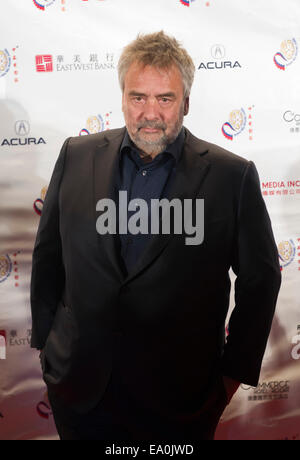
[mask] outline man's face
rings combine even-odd
[[[175,65],[167,69],[160,69],[150,66],[144,66],[135,62],[130,66],[125,78],[122,105],[126,126],[131,139],[140,150],[147,154],[154,156],[163,151],[169,143],[173,143],[179,133],[182,126],[184,115],[188,114],[189,102],[189,98],[184,98],[182,77],[180,71]]]

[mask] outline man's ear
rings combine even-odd
[[[187,115],[189,111],[189,97],[186,97],[184,103],[184,115]]]
[[[122,111],[124,114],[124,90],[122,93]]]

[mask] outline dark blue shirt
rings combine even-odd
[[[185,136],[183,127],[173,144],[168,145],[164,151],[158,155],[152,160],[150,155],[142,158],[126,131],[119,153],[119,166],[118,191],[127,191],[127,210],[128,208],[128,202],[137,198],[144,199],[148,206],[148,234],[144,233],[132,234],[127,229],[127,233],[119,234],[119,222],[118,223],[118,230],[121,246],[121,256],[124,262],[128,272],[130,272],[151,238],[150,216],[151,206],[151,199],[160,199],[165,197],[173,180],[178,162],[182,152]],[[128,211],[127,216],[127,225],[131,216],[135,214],[141,208],[137,207],[135,211]]]

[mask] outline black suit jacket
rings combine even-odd
[[[224,374],[249,385],[257,385],[263,356],[271,325],[281,280],[277,251],[268,214],[261,193],[258,175],[254,164],[217,146],[196,138],[187,129],[183,153],[168,198],[204,198],[205,218],[204,242],[198,246],[185,244],[185,234],[153,235],[150,243],[132,271],[126,276],[122,269],[117,235],[99,235],[96,230],[96,204],[101,198],[114,198],[114,186],[118,164],[118,152],[125,132],[124,128],[88,136],[69,138],[65,141],[55,167],[45,200],[33,254],[31,293],[32,319],[32,347],[43,348],[42,358],[44,379],[58,399],[83,412],[95,406],[103,394],[111,374],[116,376],[143,406],[173,413],[200,408],[210,387],[217,376]],[[228,310],[231,283],[228,272],[231,267],[237,276],[235,286],[235,308],[230,318],[229,335],[225,344],[224,324]]]

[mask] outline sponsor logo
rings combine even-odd
[[[72,58],[67,58],[63,55],[58,55],[55,57],[51,54],[36,55],[35,59],[36,71],[40,73],[65,72],[79,72],[98,71],[115,69],[114,54],[108,52],[101,56],[96,53],[91,53],[87,56],[83,57],[79,54],[74,54]]]
[[[283,115],[283,119],[288,125],[289,129],[291,133],[300,133],[300,113],[297,113],[291,110],[286,110]]]
[[[55,0],[33,0],[34,5],[40,10],[45,11],[45,9],[54,4],[55,2]]]
[[[6,358],[6,331],[4,330],[0,330],[0,360],[5,360]]]
[[[48,54],[44,54],[46,55],[36,55],[35,59],[36,67],[36,71],[39,72],[53,72],[53,59],[52,55]]]
[[[24,333],[20,334],[17,330],[11,330],[9,333],[9,338],[8,343],[9,347],[15,347],[30,346],[31,338],[31,331],[29,328],[24,335]]]
[[[1,146],[12,146],[14,147],[19,146],[38,145],[42,144],[46,144],[45,140],[41,137],[38,138],[34,137],[27,137],[30,132],[30,125],[28,121],[24,120],[20,120],[15,123],[14,128],[15,133],[17,137],[14,137],[10,139],[6,138],[2,140]]]
[[[21,136],[25,136],[29,134],[30,130],[30,126],[28,122],[24,120],[20,120],[15,123],[15,131],[17,135]]]
[[[7,337],[7,332],[4,330],[0,330],[0,359],[5,360],[7,357],[7,348],[9,347],[30,346],[31,338],[31,330],[27,330],[27,333],[20,336],[16,330],[12,330],[10,331],[8,336]]]
[[[106,70],[115,69],[114,57],[114,53],[105,53],[104,57],[96,53],[90,53],[87,57],[83,57],[79,54],[75,54],[71,60],[69,57],[68,61],[62,54],[57,56],[55,68],[57,72],[64,72],[81,71],[85,72],[90,71],[99,71]]]
[[[277,196],[285,196],[300,195],[300,179],[293,180],[277,181],[279,180],[263,181],[261,184],[262,192],[263,196],[268,196],[272,197]]]
[[[277,68],[281,70],[286,70],[286,68],[292,64],[296,59],[298,54],[298,46],[296,41],[293,37],[292,39],[288,39],[283,41],[280,46],[280,51],[275,54],[273,58],[273,60]]]
[[[256,401],[277,400],[288,399],[290,389],[288,380],[276,381],[265,382],[259,383],[257,387],[253,388],[253,387],[242,384],[241,388],[246,391],[250,391],[252,393],[248,397],[248,401]]]
[[[225,59],[226,53],[225,47],[221,44],[216,44],[211,47],[210,51],[211,57],[214,59],[206,62],[201,62],[198,67],[198,71],[203,69],[207,70],[226,69],[233,69],[242,67],[238,60],[233,60]]]

